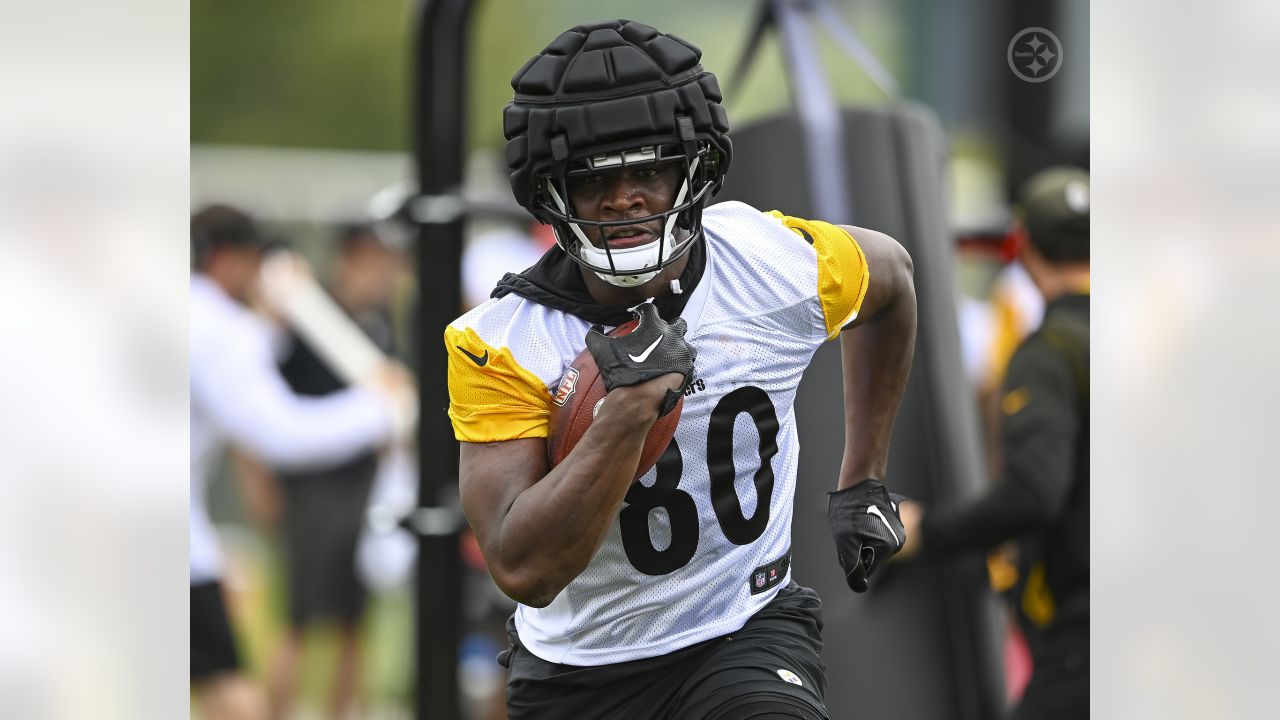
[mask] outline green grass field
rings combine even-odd
[[[222,532],[226,556],[228,598],[240,648],[249,673],[264,685],[275,649],[287,628],[284,571],[277,543],[257,532],[241,528],[224,528]],[[362,695],[366,711],[361,717],[384,719],[411,717],[412,702],[412,608],[409,587],[371,596],[363,628],[364,658],[362,673]],[[299,718],[323,717],[325,700],[338,652],[338,637],[333,627],[321,624],[309,631],[299,672],[296,714]]]

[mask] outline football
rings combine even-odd
[[[550,465],[554,467],[568,455],[590,426],[606,395],[605,386],[593,357],[588,349],[584,349],[564,372],[552,396],[553,406],[547,447]],[[639,479],[655,465],[672,440],[679,420],[684,399],[680,396],[673,410],[656,421],[646,437],[634,479]],[[635,328],[637,321],[633,320],[619,326],[608,334],[612,336],[628,334]]]

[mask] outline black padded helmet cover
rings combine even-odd
[[[733,153],[717,79],[699,64],[701,51],[688,42],[640,23],[626,20],[610,20],[571,27],[525,64],[511,79],[515,95],[504,111],[504,133],[507,139],[506,158],[515,200],[545,223],[555,220],[539,204],[539,177],[562,174],[568,162],[602,152],[613,152],[648,145],[682,145],[692,148],[686,129],[691,125],[695,142],[706,147],[703,176],[712,193],[718,189]]]

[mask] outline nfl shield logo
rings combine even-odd
[[[757,588],[761,588],[765,586],[766,582],[766,575],[763,571],[755,573],[755,585]]]
[[[575,367],[569,367],[562,378],[558,386],[556,391],[553,395],[552,400],[557,406],[563,406],[571,395],[575,392],[579,373]]]

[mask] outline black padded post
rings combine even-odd
[[[448,406],[447,361],[441,339],[444,327],[461,313],[461,259],[463,239],[463,215],[450,220],[419,225],[417,252],[419,299],[416,323],[421,414],[418,439],[420,454],[419,515],[450,515],[457,507],[458,448],[444,409]],[[414,96],[414,144],[420,193],[425,196],[445,196],[461,190],[464,165],[467,49],[471,0],[424,0],[419,9]],[[438,531],[420,532],[415,599],[415,715],[419,720],[459,717],[457,668],[462,618],[462,577],[457,526],[446,521]]]

